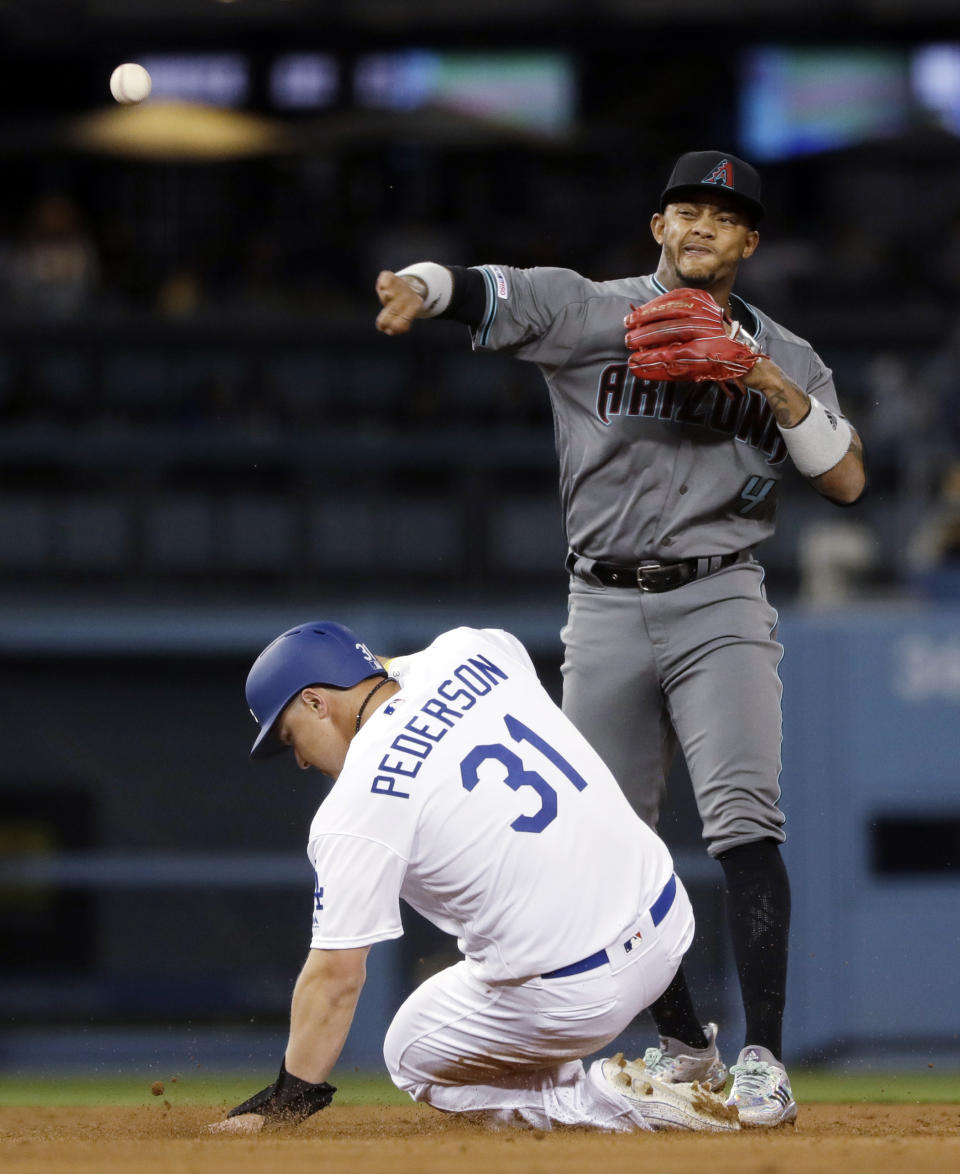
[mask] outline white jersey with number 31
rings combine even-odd
[[[458,936],[460,948],[481,979],[495,981],[534,976],[574,962],[609,944],[653,903],[673,870],[667,847],[633,812],[606,766],[545,692],[521,643],[505,631],[461,628],[440,635],[426,650],[391,662],[402,689],[374,712],[351,743],[341,775],[313,819],[308,850],[317,875],[312,947],[349,948],[401,936],[400,896],[439,927]]]

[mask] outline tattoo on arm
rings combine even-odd
[[[769,400],[770,405],[777,423],[783,427],[789,426],[791,414],[786,399],[784,392],[780,391],[773,394]]]
[[[787,429],[799,423],[809,411],[809,399],[804,395],[806,401],[806,410],[799,419],[794,419],[794,413],[790,405],[787,389],[783,388],[772,392],[767,398],[777,424]]]

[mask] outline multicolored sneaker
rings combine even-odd
[[[694,1049],[678,1040],[668,1037],[660,1037],[659,1047],[647,1048],[643,1058],[643,1065],[651,1076],[664,1083],[687,1083],[696,1081],[703,1087],[714,1092],[722,1091],[727,1079],[728,1071],[719,1054],[716,1042],[718,1026],[714,1023],[708,1023],[703,1029],[708,1042],[707,1047],[702,1049]]]
[[[798,1110],[785,1068],[768,1049],[749,1045],[740,1052],[737,1062],[729,1070],[734,1079],[726,1104],[737,1109],[742,1125],[752,1127],[773,1127],[795,1121]]]
[[[740,1122],[736,1110],[726,1105],[721,1097],[696,1082],[668,1084],[650,1076],[643,1061],[627,1062],[621,1053],[610,1058],[597,1061],[590,1068],[588,1077],[592,1082],[605,1086],[608,1099],[612,1095],[628,1106],[635,1126],[650,1131],[677,1130],[728,1132],[740,1130]]]

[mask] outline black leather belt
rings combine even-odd
[[[604,586],[639,589],[644,592],[658,593],[673,590],[695,579],[702,578],[734,563],[740,559],[744,552],[735,552],[731,554],[708,556],[667,563],[647,562],[635,567],[626,567],[597,562],[589,569]]]

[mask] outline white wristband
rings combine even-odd
[[[808,477],[818,476],[833,468],[847,453],[852,437],[852,430],[846,421],[829,410],[815,397],[810,395],[810,412],[800,423],[792,427],[778,426],[789,454],[799,472]]]
[[[435,317],[444,311],[450,303],[453,290],[453,276],[446,267],[433,262],[418,262],[396,272],[398,277],[405,278],[415,278],[410,283],[414,290],[423,297],[424,304],[417,313],[417,317],[426,318]]]

